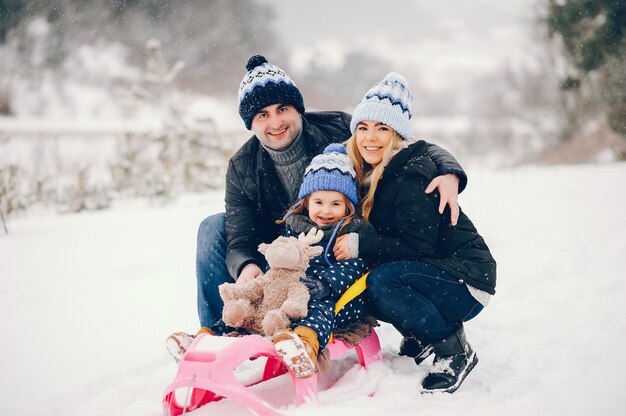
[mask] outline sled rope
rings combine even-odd
[[[197,376],[198,375],[194,374],[191,382],[187,390],[186,394],[185,401],[182,414],[181,415],[181,416],[186,414],[189,401],[189,396],[193,385]]]

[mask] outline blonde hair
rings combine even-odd
[[[395,131],[390,141],[383,154],[383,158],[380,164],[373,168],[364,160],[359,151],[356,142],[356,134],[352,135],[345,144],[347,149],[347,154],[354,166],[357,177],[357,184],[359,188],[367,181],[369,181],[369,188],[367,193],[360,203],[362,217],[368,221],[374,202],[374,196],[379,182],[383,175],[385,168],[389,161],[396,153],[407,145],[400,135]]]

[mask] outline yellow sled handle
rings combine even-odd
[[[351,301],[365,291],[366,287],[366,280],[370,272],[368,272],[362,276],[351,285],[338,300],[335,306],[335,315],[337,315],[341,309],[347,305]]]
[[[370,272],[367,272],[352,284],[341,297],[340,297],[335,306],[335,316],[351,301],[364,292],[367,286],[366,283],[367,278]],[[329,339],[329,342],[333,342],[332,332]]]

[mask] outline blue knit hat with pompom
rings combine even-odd
[[[245,124],[247,129],[250,130],[253,118],[261,109],[270,105],[279,104],[292,105],[302,115],[305,111],[304,102],[301,94],[295,83],[283,70],[276,66],[269,63],[265,57],[260,55],[254,55],[249,60],[246,66],[247,72],[240,84],[239,89],[239,113]]]
[[[312,193],[317,191],[324,190],[336,191],[341,193],[346,196],[355,208],[358,204],[356,173],[352,163],[348,157],[345,146],[338,144],[330,144],[324,150],[323,154],[315,156],[308,167],[306,168],[304,178],[297,198],[301,200]]]

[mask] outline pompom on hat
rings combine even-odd
[[[346,196],[355,208],[358,204],[356,173],[350,159],[348,158],[345,146],[338,144],[330,144],[324,150],[323,154],[315,156],[305,171],[304,179],[299,191],[298,197],[299,201],[314,192],[322,190],[336,191],[341,193]]]
[[[412,100],[412,95],[408,87],[408,81],[402,76],[393,71],[385,76],[383,80],[374,85],[365,95],[357,106],[352,117],[350,128],[353,135],[355,133],[357,125],[362,121],[369,120],[381,122],[391,127],[405,140],[412,138],[410,123],[412,113],[410,108]]]
[[[245,124],[247,129],[250,130],[253,118],[261,109],[270,105],[279,104],[292,105],[300,114],[304,113],[305,109],[302,95],[293,81],[283,70],[276,66],[269,63],[265,57],[261,55],[254,55],[248,61],[246,68],[247,72],[240,84],[238,97],[239,99],[239,113]]]

